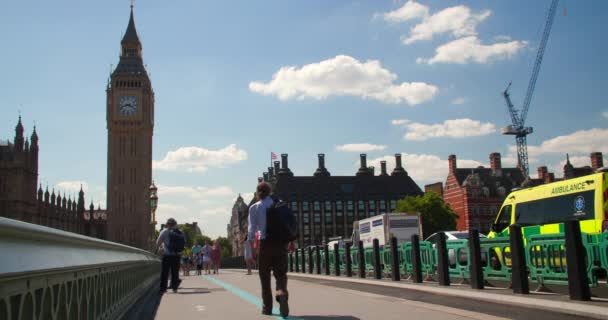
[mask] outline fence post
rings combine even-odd
[[[316,272],[319,276],[321,273],[321,258],[320,254],[321,246],[317,246],[315,247],[316,255]]]
[[[302,273],[306,273],[306,252],[305,248],[301,248],[301,258],[302,262],[301,271]]]
[[[373,239],[373,256],[374,272],[374,276],[377,280],[382,278],[382,272],[380,264],[379,244],[379,240],[377,239]]]
[[[439,235],[438,241],[436,245],[438,256],[438,280],[440,285],[445,286],[450,286],[449,268],[448,253],[447,251],[446,236],[444,232],[440,232]]]
[[[293,253],[289,253],[289,272],[293,272],[294,265],[294,261],[292,260],[294,260],[293,256],[294,257]]]
[[[472,228],[469,232],[469,237],[468,241],[469,247],[469,255],[471,260],[469,268],[471,281],[471,288],[476,289],[483,289],[484,285],[482,267],[480,247],[479,234],[478,230]]]
[[[295,261],[295,271],[298,272],[300,271],[299,266],[299,250],[301,249],[297,248],[299,249],[295,249],[294,253]]]
[[[529,294],[529,285],[526,260],[521,226],[514,224],[509,227],[510,246],[512,270],[512,279],[511,281],[513,293],[524,294]],[[503,262],[504,264],[504,251],[503,254]]]
[[[348,277],[352,277],[352,270],[351,251],[351,243],[346,243],[345,246],[345,252],[346,276]]]
[[[329,247],[326,243],[324,246],[324,255],[325,269],[325,273],[326,275],[330,275],[330,264],[329,251]]]
[[[566,258],[568,278],[568,287],[569,295],[571,300],[587,301],[591,300],[591,295],[586,271],[585,250],[583,246],[579,221],[566,221],[565,226]]]
[[[391,237],[390,242],[391,256],[391,260],[392,280],[395,281],[400,281],[400,268],[398,250],[397,238],[395,237]]]
[[[359,269],[359,277],[361,278],[365,278],[366,276],[366,271],[365,260],[363,242],[359,240],[358,247]]]
[[[308,249],[308,272],[309,274],[313,274],[314,266],[313,254],[312,250],[312,246],[309,246]]]
[[[422,274],[420,250],[419,235],[415,234],[411,236],[412,251],[411,252],[412,257],[411,258],[413,265],[413,281],[416,283],[422,283],[423,281]]]
[[[334,245],[334,264],[335,274],[336,276],[340,276],[340,261],[339,250],[339,246],[336,242]]]

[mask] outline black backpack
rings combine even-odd
[[[266,239],[270,241],[284,243],[296,240],[298,231],[296,217],[292,211],[288,206],[286,202],[282,201],[277,198],[273,198],[273,203],[271,207],[267,209],[267,222]]]
[[[185,237],[182,231],[176,228],[174,229],[170,229],[168,234],[169,238],[169,248],[168,248],[170,253],[182,253],[185,247]]]

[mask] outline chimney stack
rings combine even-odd
[[[601,152],[592,152],[590,156],[591,160],[591,166],[593,170],[596,170],[603,167],[603,157]]]
[[[321,153],[319,154],[318,155],[318,167],[314,174],[314,176],[326,176],[326,177],[330,176],[329,172],[328,171],[325,167],[325,154]]]
[[[280,162],[278,161],[274,161],[274,174],[277,175],[278,175],[278,174],[280,170]]]
[[[384,161],[379,162],[381,163],[381,174],[379,175],[383,176],[387,176],[388,174],[387,175],[386,161],[382,160]]]
[[[490,166],[492,171],[495,176],[501,176],[501,157],[500,153],[496,152],[490,154]]]
[[[281,154],[281,168],[279,171],[279,175],[286,175],[293,176],[293,174],[289,168],[288,163],[288,154]]]
[[[455,171],[457,168],[457,162],[456,155],[452,154],[453,155],[449,155],[448,159],[449,165],[449,173],[455,173]]]
[[[545,181],[545,178],[548,177],[548,168],[545,166],[540,166],[542,167],[538,167],[537,172],[538,170],[538,179]]]
[[[368,169],[372,176],[375,176],[375,168],[374,166],[370,166],[369,168],[368,166]]]
[[[364,168],[363,169],[367,168],[366,159],[366,154],[360,154],[360,168]]]
[[[395,167],[392,173],[391,172],[391,176],[394,176],[407,175],[407,173],[402,166],[402,155],[400,154],[395,154]]]
[[[546,181],[546,183],[550,183],[555,182],[555,177],[554,173],[548,173]]]
[[[367,168],[366,155],[367,154],[360,154],[360,167],[355,175],[358,176],[370,175],[371,171],[370,173],[368,166]]]
[[[267,172],[263,172],[263,181],[268,182],[269,180],[269,173]]]

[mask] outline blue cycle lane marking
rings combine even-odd
[[[238,296],[248,302],[262,309],[262,300],[249,293],[244,291],[237,287],[236,287],[210,276],[204,275],[203,278],[212,282],[215,284],[220,286],[232,293]],[[273,315],[280,313],[278,308],[274,307],[272,311]],[[287,319],[299,320],[303,320],[303,319],[292,317],[288,317]],[[275,319],[284,319],[283,317],[279,316],[274,316]]]

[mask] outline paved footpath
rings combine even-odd
[[[432,303],[416,301],[358,290],[322,285],[304,280],[289,279],[291,319],[312,319],[316,320],[329,319],[345,320],[366,319],[423,319],[427,320],[438,319],[469,319],[492,320],[510,318],[481,313]],[[184,277],[178,293],[169,292],[162,297],[155,319],[169,320],[188,319],[282,319],[278,314],[278,305],[276,302],[273,316],[261,316],[261,304],[258,274],[248,275],[238,271],[221,271],[219,275]]]

